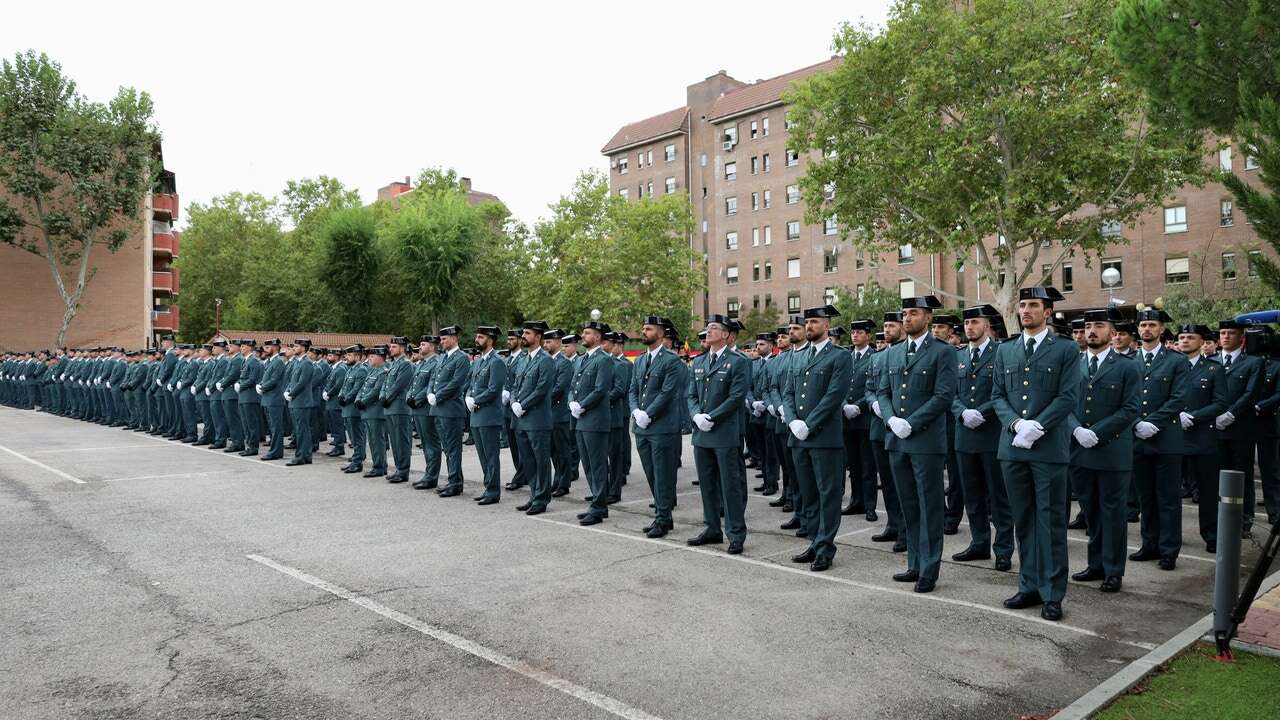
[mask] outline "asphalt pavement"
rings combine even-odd
[[[1122,593],[1103,595],[1094,583],[1070,585],[1062,624],[1045,622],[1035,610],[1007,611],[1000,602],[1016,590],[1016,573],[948,560],[967,545],[967,528],[946,539],[946,559],[936,592],[919,596],[889,578],[906,560],[870,538],[884,523],[845,517],[833,569],[818,575],[788,561],[806,542],[777,527],[786,517],[752,492],[745,555],[684,545],[701,527],[701,509],[689,449],[679,477],[675,532],[662,540],[645,539],[649,493],[637,459],[622,498],[604,525],[579,527],[586,481],[537,518],[515,511],[527,492],[505,492],[500,504],[480,508],[468,498],[481,492],[474,448],[464,448],[465,493],[454,499],[337,471],[341,462],[317,454],[315,465],[290,468],[36,412],[0,409],[0,718],[514,718],[725,718],[1015,718],[1059,709],[1205,614],[1211,606],[1213,565],[1195,531],[1195,507],[1184,507],[1185,551],[1174,573],[1159,571],[1153,563],[1129,563]],[[1071,571],[1084,567],[1084,534],[1071,532]]]

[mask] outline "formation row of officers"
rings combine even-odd
[[[1053,329],[1053,304],[1063,297],[1049,286],[1022,289],[1017,310],[1022,333],[1004,341],[1003,321],[989,304],[966,309],[957,320],[933,316],[940,303],[932,296],[908,298],[880,324],[862,318],[849,325],[850,346],[838,345],[835,307],[810,308],[775,332],[759,334],[751,353],[737,349],[738,321],[714,314],[699,337],[704,351],[688,363],[675,352],[681,341],[668,318],[646,317],[641,340],[648,349],[631,362],[621,354],[628,337],[595,320],[570,335],[536,320],[506,334],[506,350],[496,349],[502,330],[480,325],[465,352],[456,325],[412,344],[403,336],[372,348],[319,349],[306,341],[233,341],[128,352],[117,349],[3,358],[0,400],[252,456],[269,433],[267,460],[282,459],[286,435],[295,451],[289,465],[309,464],[322,436],[332,438],[331,456],[343,456],[348,438],[354,453],[343,470],[408,483],[415,433],[424,452],[425,473],[411,486],[447,497],[461,495],[463,434],[475,445],[485,485],[477,504],[496,505],[502,494],[500,448],[509,448],[515,475],[505,488],[530,487],[521,511],[536,516],[569,491],[581,468],[591,486],[583,525],[606,521],[629,472],[631,435],[653,496],[654,517],[644,532],[655,538],[670,533],[683,435],[690,432],[705,524],[689,545],[727,544],[727,553],[743,553],[746,536],[747,469],[754,466],[773,505],[793,514],[783,525],[809,542],[792,560],[819,572],[831,567],[842,515],[863,513],[872,521],[882,494],[888,523],[874,538],[906,552],[906,568],[892,578],[931,593],[939,579],[944,538],[967,516],[971,542],[954,561],[991,560],[1005,571],[1018,550],[1019,590],[1004,603],[1012,609],[1038,607],[1044,619],[1060,620],[1067,582],[1067,531],[1073,497],[1088,535],[1087,565],[1070,576],[1078,582],[1099,581],[1102,592],[1120,591],[1126,561],[1153,561],[1172,571],[1181,550],[1183,480],[1199,494],[1199,531],[1209,552],[1216,551],[1217,473],[1221,467],[1245,471],[1244,529],[1252,527],[1254,454],[1259,458],[1269,523],[1280,513],[1280,487],[1275,478],[1280,344],[1266,327],[1182,325],[1172,334],[1172,319],[1161,310],[1145,310],[1129,322],[1114,307],[1089,311],[1070,328]],[[1142,546],[1125,554],[1131,495],[1141,518]],[[1119,331],[1139,337],[1134,348]],[[843,504],[846,473],[851,497]]]

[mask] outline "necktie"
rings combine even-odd
[[[1153,353],[1147,351],[1144,355],[1144,364],[1149,367],[1153,360]]]
[[[1098,356],[1093,355],[1089,363],[1089,377],[1092,378],[1095,374],[1097,370],[1098,366]]]
[[[1025,354],[1028,359],[1034,354],[1036,343],[1036,341],[1034,337],[1028,339],[1025,348]]]
[[[973,349],[971,357],[971,366],[976,366],[979,359],[980,353],[979,349]]]
[[[909,355],[914,355],[917,350],[916,341],[913,340],[909,342],[907,353]]]
[[[1231,369],[1232,361],[1232,356],[1226,353],[1224,361],[1224,369],[1228,371]]]
[[[817,348],[816,346],[811,346],[808,358],[810,361],[816,356]]]

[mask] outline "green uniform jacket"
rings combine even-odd
[[[288,405],[291,409],[303,409],[316,407],[316,402],[313,390],[315,368],[312,362],[304,357],[299,357],[291,361],[288,365],[287,392],[289,396]]]
[[[428,402],[427,397],[431,389],[431,381],[434,373],[439,364],[440,356],[436,353],[420,362],[415,368],[409,392],[408,402],[411,408],[411,414],[417,416],[429,416],[431,408]]]
[[[234,400],[239,399],[233,385],[238,381],[244,362],[244,358],[238,355],[227,357],[223,369],[223,373],[218,381],[222,386],[219,399],[224,400]]]
[[[552,358],[556,372],[551,396],[552,406],[551,412],[553,422],[557,424],[568,423],[573,419],[568,406],[568,393],[573,380],[574,370],[573,363],[562,354],[558,353]]]
[[[339,404],[342,406],[342,418],[361,418],[361,413],[355,404],[356,399],[364,384],[370,369],[366,363],[362,362],[349,366],[340,393]]]
[[[1081,426],[1092,430],[1098,435],[1098,444],[1092,448],[1083,448],[1073,437],[1070,463],[1074,466],[1097,470],[1124,470],[1132,467],[1134,444],[1133,426],[1138,415],[1141,384],[1141,375],[1138,362],[1112,352],[1100,364],[1092,379],[1087,378],[1087,369],[1090,356],[1087,352],[1080,356],[1077,369],[1081,376],[1082,385],[1075,410],[1068,416],[1068,427],[1073,432]]]
[[[634,368],[633,364],[623,356],[614,357],[613,387],[610,394],[611,416],[611,429],[627,428],[630,411],[628,397],[629,390]]]
[[[238,402],[242,404],[260,404],[261,399],[256,390],[256,386],[261,380],[264,370],[263,362],[255,355],[251,354],[244,359],[241,367],[241,371],[237,380],[240,387],[237,398]]]
[[[1216,432],[1213,427],[1216,418],[1226,410],[1229,401],[1223,368],[1215,358],[1202,357],[1192,366],[1188,358],[1188,369],[1184,381],[1184,411],[1193,417],[1193,426],[1183,432],[1184,443],[1182,453],[1188,455],[1212,455],[1218,453]]]
[[[1160,454],[1175,455],[1182,454],[1184,443],[1183,431],[1179,417],[1185,405],[1186,375],[1190,370],[1190,365],[1185,355],[1159,346],[1150,368],[1146,366],[1143,360],[1144,351],[1140,349],[1135,360],[1141,376],[1140,406],[1137,420],[1149,422],[1159,427],[1159,433],[1145,440],[1134,437],[1134,452],[1140,454]]]
[[[568,397],[570,402],[577,402],[583,410],[576,420],[577,431],[598,432],[607,432],[611,429],[612,418],[610,402],[610,395],[613,390],[613,376],[615,363],[611,357],[597,346],[595,350],[585,356],[575,373]]]
[[[750,382],[749,359],[725,347],[715,363],[711,363],[712,352],[703,353],[695,361],[686,396],[689,415],[707,414],[714,425],[710,432],[703,432],[695,427],[693,431],[692,444],[697,447],[735,447],[741,444],[744,429],[741,424],[742,413]]]
[[[1020,335],[1002,343],[997,350],[994,367],[993,404],[1002,427],[998,455],[1000,460],[1067,464],[1070,460],[1071,444],[1071,430],[1065,420],[1076,407],[1081,384],[1080,354],[1074,339],[1057,336],[1051,329],[1030,358],[1026,357],[1024,340]],[[1022,419],[1038,421],[1046,433],[1028,449],[1013,447],[1013,424]]]
[[[469,385],[466,394],[475,404],[475,410],[470,413],[470,427],[500,427],[503,423],[503,407],[501,403],[501,395],[506,379],[506,365],[495,351],[491,351],[470,363]]]
[[[459,348],[450,353],[441,354],[441,359],[431,378],[432,386],[431,392],[436,396],[436,404],[431,410],[431,416],[439,417],[466,418],[466,408],[463,401],[463,393],[469,377],[469,362],[466,355]]]
[[[995,412],[992,397],[992,390],[994,374],[994,359],[999,345],[994,340],[989,340],[975,364],[972,359],[971,349],[965,345],[957,354],[957,393],[950,412],[954,420],[955,451],[970,453],[997,453],[1001,432],[1001,423]],[[983,414],[984,422],[973,430],[963,424],[962,415],[968,409],[976,410]]]
[[[370,366],[356,400],[357,406],[360,410],[362,419],[381,419],[385,417],[384,408],[379,399],[387,372],[386,365],[378,368]]]
[[[848,351],[829,341],[813,358],[806,358],[807,350],[796,356],[786,377],[782,396],[784,415],[788,422],[797,419],[804,421],[810,431],[804,441],[789,433],[788,446],[806,448],[843,448],[843,419],[842,410],[853,372],[853,359]]]
[[[414,375],[415,368],[404,355],[388,364],[388,373],[381,390],[379,400],[385,409],[387,415],[410,415],[410,409],[405,401]]]
[[[632,376],[628,396],[630,411],[642,410],[649,416],[650,424],[645,428],[640,428],[632,423],[635,435],[677,434],[681,432],[681,420],[679,409],[683,404],[681,373],[683,364],[675,353],[664,347],[652,358],[647,351],[637,359]]]
[[[551,397],[556,377],[556,370],[554,362],[546,352],[540,349],[529,355],[520,365],[520,375],[517,379],[511,398],[512,403],[520,403],[523,415],[514,419],[515,429],[526,431],[543,431],[552,429]]]
[[[324,400],[326,411],[340,410],[339,396],[344,385],[348,367],[345,362],[337,362],[332,365],[323,390],[328,396],[328,400]]]
[[[285,403],[283,396],[286,372],[286,364],[280,354],[278,353],[266,362],[259,384],[262,388],[261,405],[265,407],[283,407]]]

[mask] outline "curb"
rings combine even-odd
[[[1085,720],[1125,693],[1154,670],[1184,651],[1212,630],[1214,613],[1211,612],[1150,652],[1126,666],[1065,708],[1051,716],[1051,720]],[[1259,597],[1280,584],[1280,570],[1264,580],[1255,597]],[[1242,646],[1237,640],[1232,642],[1237,646]]]

